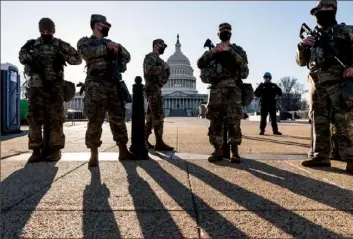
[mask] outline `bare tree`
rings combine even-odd
[[[308,91],[304,89],[304,85],[300,83],[299,82],[297,78],[293,77],[285,76],[287,77],[282,77],[279,82],[278,85],[282,90],[283,94],[281,98],[278,101],[278,106],[281,111],[292,111],[303,110],[305,109],[307,104],[305,100],[302,99],[302,95],[306,93]]]

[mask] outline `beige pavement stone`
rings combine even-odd
[[[132,162],[125,162],[123,163],[106,161],[101,163],[99,168],[89,170],[87,164],[77,169],[74,173],[70,174],[54,183],[44,196],[40,193],[25,201],[15,209],[18,210],[81,210],[85,209],[94,210],[166,210],[191,210],[193,209],[190,191],[188,184],[188,178],[185,170],[181,170],[175,166],[162,161],[153,161],[153,164],[148,161]],[[177,165],[184,169],[186,163],[179,161],[174,161]],[[171,178],[183,186],[176,187]],[[164,188],[168,188],[173,195],[166,193]],[[152,177],[158,175],[158,182]]]
[[[13,211],[2,216],[7,218],[4,226],[6,234],[3,235],[3,239],[9,239],[16,238],[21,235],[24,238],[121,238],[198,238],[197,226],[195,220],[194,212],[170,211],[152,211],[148,212],[142,211],[64,211],[35,211],[32,215],[28,215],[28,212],[20,211]]]
[[[56,180],[68,174],[84,163],[80,162],[62,162],[57,164],[53,163],[45,163],[25,164],[25,161],[12,161],[2,160],[1,163],[1,210],[4,211],[15,205],[25,198],[39,191],[38,195],[46,194],[51,184]]]
[[[220,222],[214,220],[214,212],[201,211],[200,216],[201,238],[289,238],[353,238],[353,227],[351,227],[353,221],[353,217],[348,217],[345,212],[333,211],[296,211],[292,212],[288,211],[233,211],[220,212],[220,214],[226,218],[226,220],[231,222],[231,227],[226,226]],[[205,232],[205,229],[212,232],[212,234]]]
[[[313,177],[284,162],[278,161],[263,161],[243,160],[243,164],[233,165],[226,161],[215,164],[211,164],[204,160],[189,160],[187,161],[191,184],[194,194],[213,208],[217,210],[326,210],[350,210],[353,216],[353,205],[351,201],[353,197],[353,191],[323,181],[318,178]],[[203,211],[202,205],[197,207]],[[167,161],[172,164],[174,161]],[[347,181],[349,177],[347,174]]]

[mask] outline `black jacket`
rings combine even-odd
[[[282,91],[277,85],[277,84],[271,82],[269,83],[261,83],[254,92],[255,96],[261,99],[261,104],[272,105],[274,105],[275,107],[276,101],[276,96],[282,96]]]

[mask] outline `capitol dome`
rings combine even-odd
[[[181,51],[181,45],[179,39],[179,35],[177,35],[177,41],[175,45],[175,50],[174,54],[169,57],[167,61],[168,65],[170,66],[170,70],[171,74],[169,78],[168,83],[162,88],[163,94],[169,94],[178,91],[188,94],[197,94],[198,92],[196,89],[196,79],[193,75],[194,70],[191,66],[190,61]]]

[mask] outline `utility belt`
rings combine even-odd
[[[88,76],[99,77],[106,81],[116,82],[117,81],[117,77],[115,72],[107,70],[93,70],[88,73]]]

